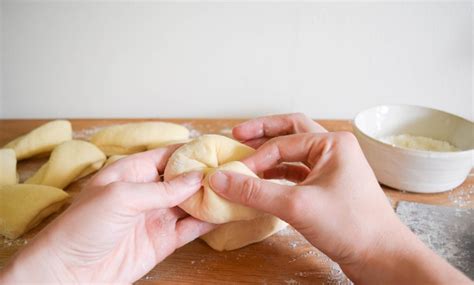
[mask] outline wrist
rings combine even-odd
[[[385,235],[380,238],[377,243],[373,245],[361,259],[358,263],[348,265],[345,269],[349,278],[356,284],[379,284],[400,283],[399,274],[406,275],[408,271],[406,269],[412,269],[416,264],[417,255],[420,253],[421,249],[415,236],[410,233],[404,233],[405,229],[399,228],[400,232]]]
[[[28,246],[18,252],[14,257],[0,273],[0,284],[15,284],[36,282],[41,283],[75,283],[75,278],[54,252],[53,248],[42,240],[33,240]]]
[[[381,238],[378,244],[374,245],[373,249],[366,255],[364,260],[358,264],[352,265],[345,267],[341,266],[351,280],[356,284],[446,284],[453,283],[460,284],[469,283],[469,279],[432,251],[427,247],[404,225],[400,221],[400,226],[386,233],[385,238]]]

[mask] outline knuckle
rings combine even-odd
[[[289,116],[294,119],[296,121],[304,121],[308,118],[305,114],[301,112],[296,112],[298,113],[294,113]]]
[[[299,215],[303,210],[304,212],[306,202],[305,197],[301,194],[304,194],[297,188],[295,188],[288,192],[288,194],[286,198],[287,202],[287,210],[290,217],[294,217]]]
[[[164,182],[156,183],[155,185],[156,189],[160,196],[162,201],[163,200],[166,203],[171,203],[171,202],[176,195],[177,194],[175,190],[176,190],[176,185],[173,185],[172,182],[166,181],[168,182]]]
[[[125,184],[122,182],[113,182],[105,186],[104,193],[107,198],[120,201],[125,200],[124,190]]]
[[[154,183],[155,187],[154,187],[158,193],[162,194],[167,197],[168,196],[171,194],[172,194],[172,187],[169,181],[164,182]]]
[[[353,133],[346,131],[342,132],[340,132],[336,133],[336,137],[337,141],[343,145],[346,145],[351,146],[358,143],[356,138]]]
[[[242,193],[241,197],[243,203],[248,204],[259,199],[261,186],[255,179],[247,178],[242,183],[242,188],[241,186]]]

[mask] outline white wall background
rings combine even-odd
[[[11,1],[2,1],[1,24],[1,75],[0,118],[100,117],[246,117],[272,113],[301,111],[315,118],[350,118],[361,109],[382,103],[406,103],[430,106],[473,119],[472,66],[473,7],[470,1],[437,3],[359,3],[247,3],[215,3],[119,2]]]

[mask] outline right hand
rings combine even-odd
[[[253,155],[243,160],[250,169],[268,179],[285,179],[297,182],[296,186],[279,185],[271,182],[231,172],[217,172],[210,178],[211,187],[218,193],[225,198],[275,215],[289,223],[311,243],[340,265],[344,272],[356,283],[424,282],[453,281],[453,275],[466,282],[463,276],[424,246],[398,219],[363,154],[355,137],[350,132],[338,132],[330,133],[310,119],[300,114],[293,114],[254,119],[234,128],[233,133],[234,137],[253,146],[261,145]],[[433,267],[440,266],[444,273],[452,273],[447,280],[435,279],[444,274],[434,271]],[[427,260],[431,263],[426,268],[417,266]],[[401,276],[395,269],[404,269]],[[416,268],[418,274],[408,274]],[[410,279],[401,280],[403,276]],[[269,138],[281,135],[285,136]]]

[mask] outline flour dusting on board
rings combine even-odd
[[[221,129],[220,129],[219,133],[226,136],[232,137],[232,128],[226,127]]]
[[[5,237],[4,237],[2,242],[2,246],[5,247],[21,247],[25,246],[28,242],[28,240],[23,238],[19,238],[12,240]]]
[[[83,129],[78,131],[74,131],[73,134],[73,138],[76,139],[88,140],[89,139],[95,134],[101,130],[107,127],[113,126],[115,125],[108,125],[106,126],[101,126]]]
[[[437,253],[468,276],[474,279],[474,209],[466,209],[422,204],[410,202],[400,202],[396,211],[402,221],[427,245]]]
[[[448,199],[455,205],[462,208],[474,208],[474,199],[471,198],[474,197],[474,185],[469,185],[467,186],[462,186],[449,194]]]
[[[188,122],[180,124],[185,127],[189,130],[190,134],[190,138],[195,138],[201,136],[201,132],[195,129],[192,122]]]

